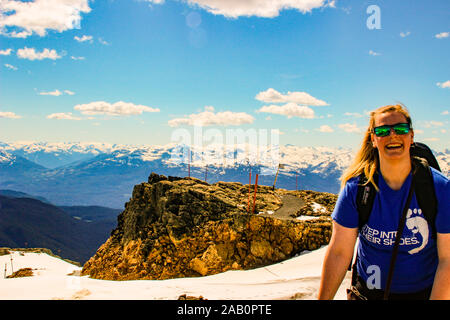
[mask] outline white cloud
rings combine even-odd
[[[196,5],[215,15],[222,15],[231,18],[237,18],[241,16],[253,16],[271,18],[279,15],[280,11],[290,9],[296,10],[305,13],[310,12],[314,9],[325,7],[335,7],[335,0],[253,0],[183,0],[192,5]],[[162,0],[146,0],[152,3],[159,4],[165,2]]]
[[[320,132],[329,133],[334,132],[334,129],[331,127],[327,125],[323,125],[321,126],[317,129],[316,130]]]
[[[100,38],[102,37],[98,38],[98,40],[101,44],[106,45],[110,45],[110,43],[106,41],[102,38]]]
[[[425,121],[423,122],[423,126],[426,128],[437,127],[444,126],[444,123],[439,121],[435,121],[431,120],[433,121]]]
[[[408,30],[408,32],[400,32],[400,37],[404,38],[405,37],[409,36],[411,34]]]
[[[205,111],[195,114],[191,114],[186,117],[182,118],[178,118],[168,121],[169,126],[176,127],[181,125],[200,126],[214,126],[212,125],[228,126],[232,125],[234,126],[253,123],[254,117],[246,113],[242,112],[235,112],[227,111],[214,113],[214,107],[210,106],[206,106]]]
[[[157,108],[152,108],[147,106],[141,105],[134,105],[136,104],[120,101],[112,104],[107,102],[101,101],[97,101],[86,104],[80,104],[75,106],[74,109],[79,111],[85,115],[103,115],[122,116],[142,114],[144,112],[158,112],[161,111]]]
[[[63,95],[63,93],[70,95],[74,95],[75,93],[69,90],[63,90],[63,92],[57,89],[53,90],[55,91],[45,92],[40,92],[39,95],[45,95],[58,96]]]
[[[4,118],[17,119],[21,118],[21,116],[17,115],[13,112],[0,112],[0,118]]]
[[[84,35],[81,37],[76,36],[73,38],[79,42],[84,42],[88,41],[92,43],[93,39],[93,37],[92,36]]]
[[[61,58],[61,56],[53,49],[50,50],[46,48],[41,52],[37,52],[34,48],[29,48],[25,47],[25,48],[17,50],[17,55],[19,58],[31,60],[39,60],[48,59],[55,60]]]
[[[378,56],[382,54],[375,52],[374,52],[372,49],[371,51],[370,49],[369,54],[373,56]]]
[[[363,131],[359,128],[358,128],[356,124],[344,123],[346,124],[339,124],[338,127],[346,132],[351,133],[360,133]]]
[[[444,82],[443,83],[439,82],[436,83],[437,86],[441,88],[450,88],[450,80],[448,80]]]
[[[0,33],[7,36],[19,38],[25,38],[34,34],[41,36],[45,36],[49,30],[60,32],[76,28],[80,28],[81,14],[90,12],[88,0],[36,0],[27,2],[12,0],[2,0],[0,3]]]
[[[320,100],[312,96],[305,92],[289,92],[285,95],[279,92],[272,88],[270,88],[265,91],[259,92],[255,97],[257,100],[268,103],[292,103],[304,105],[315,106],[325,106],[330,105],[322,100]]]
[[[0,55],[10,55],[12,51],[12,49],[10,48],[4,50],[0,50]]]
[[[444,38],[448,38],[450,36],[450,32],[442,32],[440,33],[435,35],[435,38],[441,39]]]
[[[56,90],[48,92],[40,92],[39,95],[46,95],[55,96],[59,96],[63,94],[62,92],[56,89]]]
[[[448,112],[450,111],[446,110],[442,112],[441,115],[447,115],[450,113]]]
[[[68,112],[70,113],[55,113],[51,114],[46,117],[48,119],[66,120],[82,120],[81,118],[73,116],[72,113]]]
[[[355,117],[355,118],[359,118],[363,117],[363,115],[359,113],[356,113],[346,112],[345,111],[344,116]]]
[[[287,116],[289,118],[295,117],[311,119],[315,117],[314,111],[310,108],[306,106],[301,106],[291,102],[284,105],[278,106],[280,105],[274,105],[264,106],[260,108],[257,112],[262,112],[275,114]]]
[[[81,56],[79,57],[71,56],[71,59],[74,60],[85,60],[85,57]]]
[[[4,66],[12,70],[17,71],[18,69],[18,68],[12,65],[8,64],[4,64]]]

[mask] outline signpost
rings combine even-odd
[[[284,169],[285,167],[285,165],[280,163],[278,166],[276,174],[275,179],[272,190],[275,190],[276,181],[278,176],[279,170],[280,169]]]

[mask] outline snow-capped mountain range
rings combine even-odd
[[[98,205],[116,208],[123,208],[124,203],[129,200],[134,185],[146,181],[151,172],[174,176],[191,176],[212,183],[219,181],[235,181],[248,184],[250,170],[252,174],[252,183],[255,183],[255,173],[259,174],[258,184],[273,185],[278,165],[282,163],[276,182],[277,187],[289,189],[306,189],[336,193],[339,191],[339,178],[345,168],[349,165],[354,154],[350,148],[304,147],[288,145],[277,148],[265,148],[253,149],[248,145],[236,145],[232,147],[209,145],[203,148],[172,144],[162,145],[124,145],[100,143],[63,143],[21,142],[19,143],[0,143],[0,188],[16,190],[43,197],[58,205]],[[443,173],[448,176],[450,171],[450,149],[443,152],[435,152]]]

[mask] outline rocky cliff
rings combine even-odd
[[[197,179],[189,178],[166,177],[152,173],[147,182],[135,186],[130,201],[126,203],[125,210],[118,216],[118,225],[109,238],[83,267],[82,274],[100,279],[119,280],[144,279],[166,279],[171,278],[209,275],[234,269],[249,269],[270,264],[284,260],[304,250],[314,250],[329,242],[331,231],[330,211],[323,211],[321,216],[311,219],[282,218],[277,218],[276,210],[283,206],[283,196],[287,195],[300,197],[301,192],[289,191],[278,189],[274,192],[271,187],[259,186],[256,199],[255,214],[247,212],[250,186],[239,183],[219,182],[211,185]],[[304,211],[311,201],[312,193],[333,207],[336,199],[334,195],[310,192],[303,208],[298,208],[298,212]],[[253,200],[254,185],[251,187],[251,205]]]

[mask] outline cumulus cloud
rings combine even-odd
[[[32,1],[2,0],[0,3],[0,34],[12,37],[21,38],[25,38],[34,34],[41,36],[45,36],[49,30],[60,32],[76,28],[80,28],[81,16],[82,13],[89,13],[91,10],[89,6],[88,0],[36,0]]]
[[[291,102],[283,105],[270,105],[261,107],[257,112],[262,112],[281,115],[287,116],[289,118],[295,117],[311,119],[315,117],[314,111],[310,108],[306,106],[301,106]]]
[[[79,111],[85,115],[101,115],[124,116],[141,114],[144,112],[158,112],[161,110],[157,108],[152,108],[147,106],[141,105],[134,105],[136,104],[120,101],[112,104],[107,102],[101,101],[97,101],[86,104],[80,104],[75,106],[74,109]]]
[[[19,70],[18,69],[18,68],[12,65],[8,64],[4,64],[5,67],[15,71]]]
[[[316,130],[320,132],[329,133],[334,132],[334,129],[327,125],[323,125],[321,126]]]
[[[198,126],[211,126],[215,125],[224,126],[228,126],[232,125],[234,126],[253,123],[254,117],[246,113],[242,112],[235,112],[227,111],[214,113],[214,107],[210,106],[206,106],[205,111],[195,114],[191,114],[183,118],[178,118],[168,121],[169,126],[176,127],[181,125]]]
[[[68,113],[54,113],[49,115],[48,114],[46,118],[49,119],[66,120],[82,120],[81,118],[74,116],[70,112]]]
[[[356,113],[346,112],[345,111],[344,116],[355,117],[355,118],[359,118],[363,117],[363,115],[359,113]]]
[[[56,90],[48,92],[40,92],[39,95],[46,95],[55,96],[59,96],[63,94],[62,92],[56,89]]]
[[[57,89],[53,90],[55,91],[45,92],[40,92],[39,95],[43,95],[58,96],[65,94],[63,93],[70,95],[74,95],[75,93],[69,90],[63,90],[63,92],[62,92]]]
[[[404,38],[410,35],[411,34],[408,30],[408,32],[400,32],[400,37]]]
[[[344,123],[346,124],[339,124],[338,127],[346,132],[351,133],[361,133],[363,130],[359,128],[358,128],[356,124]]]
[[[231,18],[237,18],[241,16],[253,16],[269,18],[278,16],[281,11],[291,9],[296,10],[302,13],[307,13],[315,9],[323,7],[335,7],[335,0],[252,0],[182,0],[192,5],[195,5],[215,15],[222,15]],[[164,0],[146,0],[155,4],[159,4],[164,3]]]
[[[437,86],[441,88],[450,88],[450,80],[448,80],[442,83],[440,82],[436,83]]]
[[[25,48],[17,50],[17,55],[19,58],[31,60],[39,60],[48,59],[55,60],[61,58],[61,56],[53,49],[50,50],[46,48],[41,52],[36,51],[35,48],[29,48],[25,47]]]
[[[102,44],[103,45],[110,45],[110,43],[105,40],[104,39],[100,37],[99,39],[98,37],[98,42]]]
[[[289,92],[285,95],[272,88],[270,88],[265,91],[258,93],[255,97],[257,100],[268,103],[293,103],[302,105],[317,106],[325,106],[330,105],[322,100],[320,100],[312,96],[305,92]]]
[[[380,53],[376,52],[375,52],[372,50],[370,50],[369,53],[369,55],[376,56],[382,55]]]
[[[71,59],[74,60],[85,60],[85,57],[81,56],[77,57],[75,56],[71,56]]]
[[[431,120],[432,121],[423,121],[422,123],[423,127],[427,128],[438,127],[444,126],[444,123],[443,122]]]
[[[435,35],[435,38],[441,39],[444,38],[448,38],[450,36],[450,32],[442,32],[440,33]]]
[[[17,115],[13,112],[0,112],[0,118],[4,118],[17,119],[21,118],[21,116]]]
[[[93,39],[93,37],[92,36],[84,35],[81,37],[76,36],[73,38],[79,42],[84,42],[88,41],[92,43]]]
[[[10,48],[4,50],[0,50],[0,55],[10,55],[12,51],[12,49]]]

